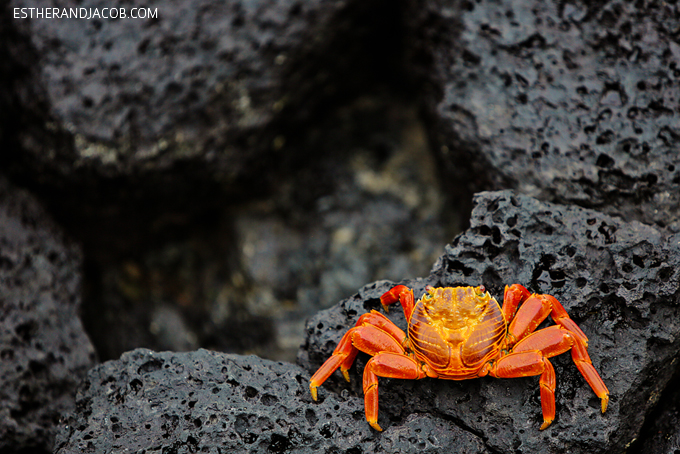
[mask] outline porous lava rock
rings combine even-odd
[[[202,162],[204,175],[220,176],[228,182],[243,175],[254,176],[252,170],[263,163],[256,160],[258,154],[281,146],[259,143],[262,128],[284,109],[291,96],[284,87],[284,77],[291,59],[304,51],[306,45],[338,9],[338,3],[330,1],[301,2],[288,0],[275,0],[255,3],[238,0],[223,2],[204,0],[197,2],[183,1],[164,4],[134,1],[114,1],[104,7],[96,1],[81,1],[76,8],[69,8],[52,1],[36,6],[31,1],[13,0],[7,7],[15,40],[6,44],[8,56],[24,67],[27,76],[15,90],[21,92],[31,89],[34,96],[18,99],[18,107],[37,116],[19,132],[22,151],[31,154],[37,165],[75,177],[84,167],[101,176],[148,174],[177,165],[190,174],[198,171]],[[68,17],[37,18],[38,12],[54,14]],[[18,54],[15,50],[20,44],[31,51]]]
[[[265,360],[258,357],[218,353],[202,349],[187,353],[157,352],[140,348],[124,354],[120,359],[104,363],[91,370],[78,392],[76,412],[66,420],[57,440],[55,453],[122,452],[250,452],[254,453],[379,452],[443,452],[455,444],[462,453],[487,453],[480,438],[460,429],[451,421],[426,414],[410,416],[403,426],[390,428],[380,435],[363,423],[363,399],[348,393],[329,395],[318,402],[312,402],[308,386],[309,374],[300,367],[287,363]]]
[[[9,184],[6,179],[0,177],[0,452],[15,452],[21,449],[31,449],[41,452],[51,450],[55,427],[63,413],[74,409],[75,386],[95,361],[94,351],[77,315],[80,303],[81,254],[78,248],[66,242],[64,236],[34,199],[27,193]]]
[[[360,72],[350,70],[368,26],[358,35],[347,26],[357,17],[377,17],[365,12],[364,2],[274,0],[261,2],[200,0],[162,4],[137,1],[114,1],[104,6],[95,0],[86,0],[71,8],[52,1],[38,5],[29,0],[13,0],[0,6],[0,50],[2,87],[0,91],[0,127],[11,145],[0,151],[0,166],[16,182],[40,195],[69,233],[105,257],[129,254],[184,234],[194,225],[207,223],[229,203],[238,203],[265,194],[277,186],[283,173],[310,152],[293,146],[313,119],[328,110],[330,96],[346,99],[347,93],[369,84]],[[69,17],[54,18],[54,10]],[[37,18],[38,10],[52,18]]]
[[[462,182],[470,193],[485,189],[514,189],[539,199],[587,207],[632,220],[680,230],[680,132],[678,128],[680,93],[680,47],[675,36],[680,25],[680,6],[670,2],[569,1],[472,1],[426,0],[413,16],[421,42],[416,47],[432,57],[433,69],[429,74],[434,89],[428,94],[427,107],[432,143],[457,191],[463,192]]]
[[[380,380],[380,420],[384,428],[403,424],[408,415],[426,413],[448,419],[481,437],[491,452],[517,452],[621,453],[638,436],[641,426],[673,374],[680,340],[679,303],[680,237],[634,221],[628,222],[589,209],[547,203],[509,191],[479,193],[475,198],[470,228],[451,242],[427,278],[401,281],[413,288],[418,298],[427,286],[485,285],[491,294],[502,300],[504,284],[521,283],[533,291],[555,295],[589,338],[589,354],[611,393],[608,411],[601,415],[600,403],[567,354],[552,359],[557,374],[556,419],[549,428],[540,432],[541,414],[538,378],[448,381],[428,379],[418,381]],[[379,306],[379,296],[395,284],[383,281],[364,287],[358,294],[311,318],[307,326],[308,339],[298,355],[299,363],[312,372],[331,354],[345,330],[354,325],[360,315]],[[323,397],[349,390],[361,396],[361,373],[367,357],[362,354],[357,358],[357,367],[350,370],[350,386],[337,373],[320,389]],[[390,310],[389,317],[404,329],[406,323],[400,310]]]

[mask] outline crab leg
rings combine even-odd
[[[570,339],[571,352],[573,361],[581,374],[594,392],[601,400],[601,409],[604,414],[608,405],[609,397],[609,391],[602,379],[594,367],[587,351],[586,343],[583,339],[584,336],[579,335],[582,331],[575,332],[563,326],[558,325],[552,326],[531,334],[516,344],[512,350],[513,352],[533,350],[541,350],[548,357],[555,356],[567,351],[557,348],[561,338]],[[567,316],[569,322],[575,326],[577,325]],[[557,303],[563,312],[562,304]]]
[[[544,420],[541,430],[547,428],[555,418],[555,372],[548,358],[559,355],[571,349],[573,359],[577,367],[598,397],[602,399],[602,412],[606,410],[608,399],[608,390],[592,365],[585,348],[577,335],[559,326],[552,326],[529,335],[514,346],[513,352],[503,357],[491,368],[490,375],[502,378],[510,378],[527,376],[540,375],[541,402]]]
[[[340,367],[342,373],[346,380],[349,381],[349,375],[347,371],[351,366],[359,351],[374,355],[380,352],[386,351],[404,354],[404,349],[402,344],[406,338],[406,334],[383,315],[375,311],[363,315],[359,319],[356,325],[345,334],[338,344],[331,357],[327,359],[310,379],[310,391],[314,400],[317,400],[317,388],[322,384]]]
[[[525,287],[519,284],[515,284],[505,287],[502,309],[505,319],[509,323],[513,318],[518,307],[521,302],[526,300],[531,294]]]
[[[382,306],[387,313],[389,305],[397,302],[398,300],[401,304],[407,321],[410,320],[415,304],[415,300],[412,289],[409,288],[403,285],[397,285],[382,295],[380,299]]]
[[[506,345],[508,349],[513,345],[529,335],[550,315],[551,315],[556,324],[568,331],[581,340],[586,347],[588,342],[587,337],[574,321],[570,317],[564,308],[557,299],[550,295],[532,294],[522,302],[513,319],[509,322],[508,333],[508,340]],[[517,283],[511,287],[519,286]]]
[[[540,375],[539,383],[540,387],[541,403],[544,422],[541,426],[541,430],[546,428],[553,422],[555,415],[555,400],[554,393],[556,385],[556,379],[554,369],[549,360],[538,351],[528,351],[524,352],[510,353],[499,360],[490,371],[490,375],[499,378],[514,378]]]
[[[601,400],[601,410],[604,414],[607,408],[609,400],[609,391],[597,371],[594,367],[588,354],[586,346],[584,345],[577,339],[572,349],[572,358],[577,368],[595,393]]]
[[[382,377],[406,379],[420,379],[425,377],[426,375],[421,366],[413,359],[401,353],[383,352],[372,357],[368,362],[364,370],[363,381],[363,387],[365,398],[365,412],[367,421],[375,430],[382,431],[381,427],[377,424],[378,414],[378,376]]]

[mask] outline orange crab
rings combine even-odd
[[[382,431],[378,423],[378,377],[417,379],[428,377],[455,380],[464,380],[488,375],[501,378],[509,378],[540,375],[540,391],[543,420],[541,431],[551,424],[555,416],[555,394],[556,378],[554,369],[548,358],[561,354],[571,349],[573,362],[601,401],[601,411],[605,412],[609,399],[609,391],[593,365],[587,351],[588,338],[552,295],[532,294],[522,285],[514,284],[505,288],[502,308],[483,286],[435,288],[428,286],[424,295],[416,303],[412,290],[403,285],[398,285],[381,296],[380,301],[387,313],[389,305],[400,301],[408,323],[408,335],[381,313],[372,311],[361,316],[355,326],[343,336],[331,357],[320,367],[310,380],[310,389],[313,399],[317,400],[317,388],[339,367],[345,378],[349,382],[348,370],[360,350],[372,356],[365,366],[363,377],[366,419],[375,430]],[[557,325],[534,331],[550,315]]]

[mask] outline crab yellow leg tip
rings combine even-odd
[[[552,424],[553,420],[554,419],[549,419],[551,420],[544,420],[543,424],[541,425],[540,430],[544,430]]]
[[[601,399],[601,407],[602,413],[605,413],[606,410],[608,405],[609,400],[609,396],[608,395]]]
[[[310,390],[313,400],[316,401],[317,399],[317,387],[313,385],[310,384]]]
[[[350,377],[347,369],[345,369],[341,368],[341,371],[344,377],[347,382],[350,382]]]
[[[377,422],[371,422],[369,421],[370,426],[374,428],[377,432],[378,431],[382,432],[382,429]]]
[[[384,304],[381,304],[383,308],[385,313],[389,313],[389,306]]]

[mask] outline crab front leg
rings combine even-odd
[[[317,388],[322,384],[339,368],[348,382],[349,380],[348,371],[360,350],[372,356],[384,351],[403,354],[405,350],[402,345],[407,335],[386,317],[374,310],[361,316],[354,327],[343,336],[333,353],[316,372],[310,379],[310,391],[314,400],[317,400]]]
[[[514,289],[521,297],[516,304],[521,304],[514,317],[509,324],[504,350],[515,352],[522,341],[533,333],[536,328],[550,315],[555,323],[565,331],[570,333],[574,340],[572,352],[572,358],[579,371],[601,401],[602,413],[606,410],[609,399],[609,392],[602,379],[594,367],[587,351],[588,338],[569,316],[564,308],[554,296],[542,294],[531,294],[527,297],[528,291],[519,284],[515,284],[509,288]],[[506,286],[506,297],[509,290]]]
[[[540,386],[541,402],[544,421],[540,430],[547,428],[555,418],[555,393],[556,379],[554,369],[548,358],[564,353],[570,349],[572,350],[572,357],[579,370],[595,392],[602,400],[602,413],[606,410],[609,393],[606,387],[592,365],[586,351],[578,337],[574,333],[559,326],[552,326],[531,334],[516,344],[511,353],[502,356],[492,367],[489,374],[501,378],[511,378],[540,375]],[[585,373],[582,368],[585,363],[589,365],[589,370],[595,375]]]
[[[363,378],[363,386],[365,402],[365,413],[367,421],[375,430],[382,431],[382,428],[377,424],[378,414],[378,381],[377,377],[382,377],[406,379],[419,379],[424,378],[426,374],[421,366],[412,358],[403,353],[381,352],[371,358],[365,366]]]
[[[571,332],[581,340],[587,348],[588,339],[581,329],[570,317],[564,308],[554,296],[545,294],[532,294],[525,288],[518,283],[511,286],[506,286],[502,311],[509,325],[507,345],[508,349],[531,333],[550,315],[556,324]]]
[[[555,416],[555,398],[554,393],[556,385],[556,378],[554,369],[548,358],[568,351],[572,346],[574,342],[573,336],[567,331],[557,326],[553,326],[532,334],[516,345],[515,349],[498,360],[491,368],[489,375],[500,378],[513,378],[540,375],[540,388],[542,412],[544,421],[540,429],[543,430],[551,424]]]

